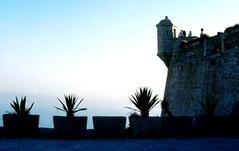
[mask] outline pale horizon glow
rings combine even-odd
[[[0,68],[1,72],[0,77],[0,97],[1,101],[0,108],[0,113],[4,113],[11,110],[9,103],[16,96],[25,95],[29,97],[29,101],[36,101],[32,113],[39,114],[44,118],[41,122],[41,126],[51,126],[51,120],[46,121],[47,116],[55,114],[63,114],[53,108],[58,104],[56,97],[61,97],[65,94],[73,93],[85,99],[83,105],[88,108],[87,112],[77,113],[87,115],[123,115],[128,116],[130,111],[124,108],[126,106],[132,106],[129,101],[128,97],[132,94],[140,87],[146,86],[152,89],[154,94],[158,94],[160,99],[163,99],[164,90],[167,73],[167,69],[163,62],[157,57],[157,33],[155,25],[166,16],[177,26],[177,33],[182,29],[188,32],[191,30],[194,35],[199,36],[201,27],[211,36],[223,31],[226,27],[235,25],[238,21],[239,15],[238,10],[239,2],[236,0],[224,1],[226,0],[198,0],[192,1],[188,0],[176,1],[153,0],[149,1],[145,0],[123,0],[119,1],[101,0],[81,0],[83,1],[71,0],[67,1],[61,0],[55,0],[49,1],[45,0],[37,1],[24,0],[22,1],[13,0],[11,1],[0,1]],[[151,115],[160,116],[160,105],[153,110]]]

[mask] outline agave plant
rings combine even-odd
[[[26,108],[26,96],[22,97],[21,96],[20,104],[16,95],[15,100],[14,102],[14,99],[12,103],[10,103],[10,104],[13,109],[14,109],[15,113],[16,114],[22,116],[24,116],[29,115],[30,111],[32,108],[34,104],[34,101],[29,108]]]
[[[213,116],[215,112],[216,108],[218,104],[218,100],[215,100],[217,99],[207,97],[204,102],[197,101],[202,107],[205,111],[208,117],[209,116]]]
[[[142,87],[144,88],[140,88],[138,92],[137,90],[136,93],[129,98],[132,103],[134,104],[137,109],[136,109],[129,107],[125,107],[127,108],[140,113],[141,117],[147,117],[149,116],[149,112],[159,103],[158,96],[159,95],[156,95],[152,97],[152,90],[146,87]]]
[[[81,103],[82,103],[83,99],[83,97],[78,103],[77,105],[77,102],[78,98],[74,95],[73,94],[71,95],[64,95],[65,103],[65,105],[61,99],[57,98],[60,102],[62,106],[62,108],[58,107],[54,107],[61,111],[66,112],[67,116],[67,117],[72,118],[74,117],[74,113],[76,113],[76,112],[85,110],[88,108],[78,108]]]

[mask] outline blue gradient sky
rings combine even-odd
[[[235,0],[182,0],[178,1],[152,0],[46,0],[1,0],[0,5],[0,96],[0,113],[4,113],[11,110],[9,103],[16,95],[27,95],[30,101],[36,101],[32,112],[41,115],[41,126],[47,126],[51,125],[51,115],[56,114],[62,114],[53,107],[58,104],[56,97],[63,97],[64,94],[73,93],[86,99],[82,105],[88,108],[87,112],[77,114],[89,115],[123,115],[127,116],[129,112],[124,106],[131,106],[128,98],[139,86],[147,86],[153,89],[154,93],[159,95],[162,100],[166,77],[167,70],[162,61],[156,56],[157,52],[157,44],[156,29],[155,25],[167,15],[176,26],[178,31],[182,29],[187,31],[192,30],[193,34],[198,36],[202,27],[207,34],[214,35],[219,31],[223,31],[227,27],[238,23],[239,15],[238,11],[239,1]],[[158,106],[152,111],[152,115],[160,115],[160,107]]]

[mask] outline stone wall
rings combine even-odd
[[[188,57],[185,53],[184,58],[181,54],[180,56],[174,56],[173,60],[170,65],[168,69],[168,74],[165,91],[165,99],[169,102],[171,111],[175,115],[194,115],[195,112],[198,112],[197,104],[197,100],[198,101],[202,100],[204,87],[204,80],[205,66],[206,64],[204,59],[200,58],[192,57]]]
[[[196,115],[205,114],[204,110],[198,102],[202,102],[209,98],[210,99],[218,100],[218,105],[216,109],[216,114],[221,115],[227,115],[231,113],[233,106],[235,101],[239,101],[239,47],[239,33],[227,35],[225,39],[225,50],[221,51],[221,42],[219,36],[215,36],[205,42],[198,42],[188,46],[181,50],[175,52],[168,68],[168,75],[165,89],[165,93],[164,98],[169,102],[171,111],[175,115]]]

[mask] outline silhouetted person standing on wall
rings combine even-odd
[[[201,27],[201,32],[200,36],[204,35],[203,34],[204,29],[202,28]]]
[[[171,112],[169,108],[169,103],[165,100],[164,99],[161,103],[162,110],[163,114],[163,116],[168,116],[173,117],[174,116]]]
[[[183,31],[183,37],[186,37],[186,31]]]

